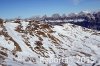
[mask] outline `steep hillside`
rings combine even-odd
[[[61,26],[56,25],[54,26],[45,23],[41,23],[37,21],[31,21],[27,22],[23,21],[20,22],[16,21],[14,21],[12,22],[1,23],[0,26],[0,65],[3,66],[99,66],[100,64],[100,32],[95,30],[96,31],[85,28],[82,28],[82,27],[67,23],[68,24],[64,24]],[[54,62],[49,62],[53,59],[56,59],[56,61]],[[61,59],[60,60],[60,62],[56,63],[57,59]],[[67,58],[71,58],[67,60],[69,61],[67,62],[65,62]],[[62,63],[62,59],[63,57],[63,61]],[[82,58],[86,58],[85,60]],[[47,60],[48,58],[49,60],[49,61]],[[79,60],[77,59],[80,58]]]

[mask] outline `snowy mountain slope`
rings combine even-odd
[[[38,22],[34,21],[30,22],[20,21],[22,22],[7,22],[2,24],[0,28],[1,29],[0,32],[0,65],[11,66],[47,66],[95,66],[100,65],[100,32],[98,31],[91,30],[86,28],[83,28],[79,26],[67,23],[68,24],[64,24],[61,26],[56,25],[54,26],[43,23]],[[67,58],[72,58],[67,60],[69,61],[66,63],[62,62],[58,63],[53,62],[49,63],[46,59],[52,60],[50,59],[56,59],[54,58],[58,59]],[[77,61],[77,57],[80,58],[88,58],[84,61]],[[42,59],[42,62],[40,62],[41,60],[41,58],[45,58],[44,60]],[[73,58],[74,57],[76,58]]]

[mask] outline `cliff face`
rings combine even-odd
[[[20,22],[7,22],[3,24],[0,28],[0,65],[5,66],[41,66],[81,66],[79,65],[86,66],[95,66],[100,65],[100,39],[100,32],[95,30],[96,31],[85,28],[82,28],[82,27],[67,23],[68,24],[64,24],[61,26],[56,25],[54,26],[43,23],[38,22],[34,21],[28,22],[22,21]],[[49,59],[56,59],[54,58],[58,59],[67,58],[72,58],[67,60],[69,61],[65,63],[64,62],[56,63],[54,62],[50,63],[44,60]],[[87,58],[87,60],[83,61],[78,61],[77,63],[77,57],[82,58]],[[42,57],[42,62],[40,62],[41,60]],[[74,57],[76,58],[73,58]]]

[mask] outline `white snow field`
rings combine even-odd
[[[0,65],[3,66],[100,66],[100,32],[98,31],[89,29],[79,26],[67,23],[62,25],[62,26],[57,25],[53,26],[47,25],[49,24],[33,22],[31,23],[23,21],[21,23],[11,22],[7,22],[3,24],[3,27],[0,27]],[[61,60],[62,59],[66,60],[62,62],[61,61],[57,62],[57,60]],[[56,61],[53,60],[55,60],[56,58]],[[53,61],[51,62],[52,59]],[[68,62],[65,62],[66,61]]]

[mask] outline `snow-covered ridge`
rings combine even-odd
[[[63,65],[70,66],[80,66],[78,65],[87,66],[95,66],[100,65],[100,39],[100,32],[98,31],[91,30],[83,27],[67,23],[60,26],[56,25],[54,26],[39,22],[34,21],[28,22],[22,21],[20,22],[8,22],[0,24],[0,65],[5,65],[10,66],[8,65],[15,66],[50,66],[65,66]],[[41,57],[46,59],[47,58],[56,58],[60,59],[61,58],[74,57],[72,56],[76,57],[78,57],[77,56],[81,58],[84,57],[88,57],[90,62],[94,62],[92,63],[84,62],[76,62],[78,61],[74,58],[68,60],[70,61],[66,63],[60,62],[62,63],[50,63],[44,62],[40,63],[40,61]]]

